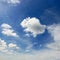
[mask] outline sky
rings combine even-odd
[[[60,0],[33,0],[35,1],[31,0],[0,0],[0,60],[60,60]]]

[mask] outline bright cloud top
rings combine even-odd
[[[15,33],[11,26],[9,24],[3,23],[1,26],[2,30],[2,34],[9,36],[18,37],[17,33]]]
[[[32,18],[29,17],[25,19],[20,23],[22,27],[23,27],[25,32],[26,32],[26,35],[30,36],[28,35],[33,35],[31,36],[35,37],[39,34],[43,34],[45,31],[46,26],[41,24],[39,21],[40,20],[34,17]]]

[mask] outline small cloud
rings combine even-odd
[[[10,43],[8,46],[9,48],[14,49],[19,49],[19,48],[16,44]]]
[[[35,37],[39,34],[43,34],[45,31],[46,25],[42,25],[39,20],[40,19],[38,19],[34,17],[32,18],[29,17],[25,19],[19,24],[24,28],[24,32],[28,33],[26,35],[26,36],[33,35],[31,36]]]
[[[13,28],[11,26],[5,23],[4,22],[1,26],[1,27],[6,29]]]
[[[20,0],[7,0],[7,3],[11,4],[15,4],[13,5],[18,4],[20,3]]]
[[[25,52],[30,52],[32,50],[33,44],[28,44],[28,46],[26,48]]]
[[[25,34],[25,36],[30,37],[30,34],[26,33],[28,34]]]
[[[15,33],[11,26],[9,24],[3,23],[1,26],[2,30],[2,34],[9,36],[18,37],[17,33]]]
[[[1,39],[0,40],[0,51],[2,51],[6,49],[7,47],[7,45],[5,41]]]

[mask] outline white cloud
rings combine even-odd
[[[34,17],[33,18],[27,17],[29,18],[24,19],[20,24],[24,29],[25,32],[29,34],[30,32],[31,34],[29,35],[33,35],[31,36],[35,37],[39,34],[43,34],[45,31],[46,26],[41,24],[39,21],[40,20]]]
[[[20,2],[20,0],[7,0],[7,3],[14,4],[19,4]]]
[[[17,51],[18,52],[17,50],[21,49],[16,45],[18,44],[9,43],[8,45],[4,40],[0,39],[0,52],[3,52],[7,54],[14,54],[12,53]]]
[[[10,50],[9,52],[8,50],[8,46],[6,42],[4,40],[0,39],[0,52],[2,52],[7,54],[11,54]]]
[[[13,28],[11,26],[5,23],[4,22],[1,26],[1,27],[6,29]]]
[[[39,51],[37,51],[33,50],[32,53],[26,53],[22,53],[24,54],[20,53],[15,55],[7,55],[3,56],[5,55],[0,55],[0,59],[3,60],[60,60],[60,49],[59,51],[60,45],[59,46],[60,41],[60,37],[59,39],[60,33],[60,24],[53,24],[55,25],[48,26],[47,30],[48,28],[48,31],[54,39],[55,42],[53,42],[49,44],[48,44],[45,46],[52,49],[43,49]],[[27,51],[28,52],[29,50],[32,46],[33,45],[29,45],[29,47],[28,45],[26,49]],[[11,43],[9,44],[10,46],[8,47],[13,47],[18,45],[16,45]],[[10,57],[10,59],[7,58]],[[58,34],[58,32],[59,32],[59,33]]]
[[[47,27],[49,28],[47,28],[49,33],[50,33],[54,40],[54,43],[52,43],[48,45],[46,45],[52,49],[59,50],[60,50],[60,24],[54,24],[50,26]]]
[[[10,48],[15,49],[19,49],[19,47],[15,44],[11,43],[7,46]]]
[[[0,3],[6,3],[11,5],[15,5],[15,6],[19,4],[20,4],[20,0],[0,0]]]
[[[7,47],[6,42],[4,40],[0,39],[0,51],[5,50]]]
[[[15,55],[5,55],[6,56],[2,55],[2,57],[3,57],[2,59],[0,54],[0,56],[1,60],[4,60],[7,59],[5,60],[60,60],[60,53],[56,51],[51,50],[53,51],[49,50],[43,50],[39,52],[40,51],[37,52],[36,50],[35,53],[31,54],[20,54],[22,53]],[[8,56],[11,58],[9,59],[8,58]],[[3,58],[6,58],[4,59]]]
[[[54,24],[50,26],[48,26],[48,31],[50,34],[51,32],[52,38],[53,36],[55,41],[60,41],[60,24]]]
[[[2,34],[9,36],[18,37],[17,33],[15,33],[11,26],[5,23],[4,22],[1,26],[2,30]]]
[[[49,33],[50,33],[54,40],[55,41],[51,43],[46,45],[46,47],[51,48],[49,49],[43,49],[39,51],[37,51],[33,50],[32,53],[22,53],[24,54],[20,53],[18,55],[18,53],[15,55],[11,54],[13,55],[5,55],[7,54],[3,55],[5,54],[0,54],[0,59],[3,60],[60,60],[60,43],[59,45],[60,41],[60,36],[59,38],[60,34],[60,24],[55,24],[48,26],[47,29]],[[17,47],[17,45],[12,43],[9,43],[8,46],[9,48],[13,48]],[[29,47],[28,45],[26,49],[28,52],[30,48],[31,50],[32,46],[33,45],[29,45]],[[10,57],[10,59],[7,58]],[[28,44],[29,44],[29,43],[28,42]]]

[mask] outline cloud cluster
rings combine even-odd
[[[44,49],[39,51],[35,51],[34,49],[32,54],[30,53],[30,54],[24,53],[24,54],[21,54],[21,53],[16,55],[9,55],[10,56],[10,59],[7,58],[8,57],[7,55],[3,56],[2,55],[0,57],[2,60],[5,60],[6,59],[6,60],[60,60],[60,50],[57,50],[60,49],[60,44],[59,44],[60,43],[60,37],[59,36],[60,36],[60,24],[54,24],[47,27],[48,32],[51,34],[52,37],[54,38],[54,42],[51,43],[46,45],[46,47],[50,48],[50,49]],[[17,45],[9,44],[9,47],[15,47]],[[30,49],[30,48],[27,48]],[[58,49],[55,48],[58,48]],[[2,57],[4,57],[2,58]],[[4,59],[3,58],[4,58]]]
[[[14,50],[18,50],[19,48],[16,44],[12,43],[7,44],[4,40],[0,39],[0,52],[8,53],[9,54],[14,52]]]
[[[48,47],[45,49],[43,49],[39,51],[37,51],[33,49],[32,48],[32,52],[30,53],[22,53],[24,54],[20,53],[18,55],[18,53],[15,55],[9,55],[10,59],[11,60],[60,60],[60,24],[54,24],[49,26],[43,25],[39,22],[39,19],[38,19],[34,17],[35,18],[27,18],[25,19],[20,23],[21,25],[24,29],[24,30],[28,36],[33,35],[31,36],[35,37],[39,34],[41,34],[45,32],[45,29],[47,29],[49,34],[53,37],[54,42],[50,43],[45,45],[45,47]],[[21,48],[19,47],[15,44],[11,43],[7,44],[5,41],[0,39],[0,51],[8,53],[11,51],[15,51],[17,48],[17,50]],[[1,25],[2,29],[2,33],[8,36],[12,36],[16,37],[16,35],[18,35],[14,32],[14,30],[8,34],[7,31],[12,30],[12,27],[10,25],[6,24],[3,24]],[[30,46],[27,46],[25,51],[28,52],[29,52],[29,51],[33,46],[33,44],[26,43]],[[7,57],[9,56],[0,56],[0,59],[3,60],[9,60]],[[5,33],[3,33],[4,30]],[[14,34],[15,34],[16,34],[15,36]]]
[[[3,23],[1,26],[2,30],[2,34],[9,36],[18,37],[17,33],[15,33],[11,26],[9,24]]]
[[[33,35],[31,36],[35,37],[39,34],[43,34],[45,31],[46,26],[41,24],[39,20],[40,19],[38,19],[34,17],[32,18],[29,17],[25,19],[19,24],[25,29],[23,30],[27,33],[25,34],[29,36],[29,35]]]
[[[26,56],[26,58],[24,57],[24,59],[20,57],[20,58],[19,57],[17,58],[18,60],[20,59],[22,59],[22,60],[28,60],[29,59],[29,60],[60,60],[60,57],[59,56],[60,56],[60,24],[54,24],[46,27],[47,30],[47,29],[49,34],[53,37],[54,42],[50,43],[50,44],[47,44],[44,46],[50,49],[43,49],[43,50],[40,50],[40,52],[39,51],[38,52],[36,51],[34,52],[33,56],[31,53],[30,55],[27,54],[27,55],[24,54],[24,55],[22,56],[23,57],[23,56]],[[23,27],[24,27],[25,25]],[[34,51],[34,50],[33,51]],[[19,59],[18,58],[19,58]]]

